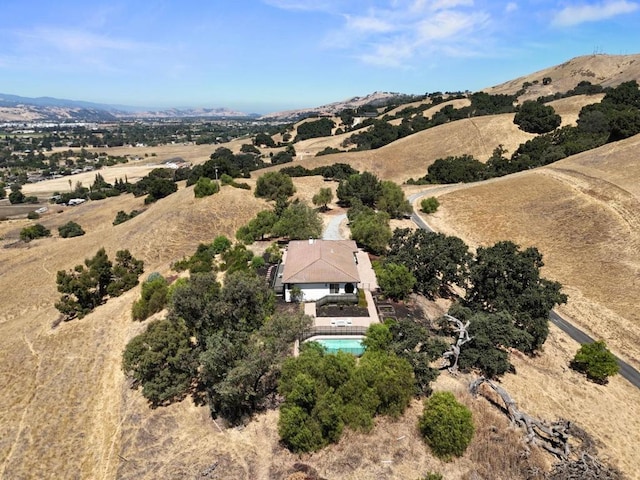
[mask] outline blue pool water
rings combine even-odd
[[[365,348],[362,344],[361,339],[357,338],[352,339],[340,338],[322,338],[313,340],[321,344],[326,349],[328,353],[334,354],[340,351],[353,354],[353,355],[360,356],[365,352]]]

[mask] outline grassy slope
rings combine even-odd
[[[131,322],[129,313],[132,302],[139,293],[136,289],[98,308],[95,313],[52,330],[51,325],[58,313],[52,306],[58,295],[55,290],[55,274],[58,269],[70,269],[104,245],[112,259],[118,249],[129,248],[135,257],[144,259],[146,274],[156,270],[167,274],[171,262],[193,252],[199,242],[210,241],[217,234],[231,234],[265,205],[246,191],[225,187],[219,195],[200,200],[193,199],[192,189],[184,189],[151,207],[141,215],[116,227],[110,225],[117,211],[141,207],[142,199],[134,199],[130,196],[95,202],[44,217],[41,222],[51,228],[72,220],[78,221],[88,233],[84,236],[72,239],[51,238],[34,241],[28,247],[4,250],[0,266],[0,370],[3,386],[0,419],[4,432],[0,441],[0,478],[48,477],[54,471],[59,478],[114,478],[120,443],[126,385],[119,366],[121,355],[127,340],[142,327]],[[15,221],[3,233],[5,245],[15,240],[21,224]]]
[[[640,79],[640,54],[632,55],[589,55],[574,58],[562,64],[511,80],[499,85],[484,90],[491,94],[513,94],[521,88],[524,82],[539,82],[528,89],[526,93],[520,100],[535,99],[541,96],[551,95],[560,92],[565,92],[573,88],[581,81],[588,81],[594,84],[600,84],[604,86],[615,86],[626,81]],[[542,85],[542,79],[549,76],[553,81],[547,85]]]
[[[468,186],[440,196],[441,208],[429,221],[437,228],[460,236],[473,245],[486,245],[508,238],[523,246],[535,245],[545,255],[544,275],[563,283],[570,302],[559,310],[597,339],[604,339],[612,350],[636,366],[640,368],[640,317],[637,306],[640,290],[638,275],[640,271],[640,201],[639,174],[635,153],[640,143],[640,135],[614,145],[610,145],[566,159],[544,168],[474,186]],[[541,358],[534,363],[521,358],[516,364],[519,375],[505,377],[505,383],[526,408],[548,417],[555,415],[571,418],[585,427],[606,446],[605,451],[629,473],[638,471],[632,463],[634,445],[640,444],[640,422],[638,418],[640,392],[621,378],[616,378],[606,387],[596,386],[577,376],[566,367],[578,346],[554,328],[552,332],[552,343],[547,343]],[[531,385],[542,385],[542,390]]]
[[[120,369],[120,356],[126,342],[144,327],[130,321],[129,309],[139,289],[111,301],[86,318],[50,329],[56,314],[55,270],[72,267],[104,245],[111,256],[122,247],[146,261],[146,271],[168,272],[170,262],[192,252],[198,243],[222,233],[230,235],[265,205],[245,191],[226,188],[219,195],[196,201],[190,188],[159,202],[140,216],[117,227],[110,226],[117,211],[142,207],[142,201],[129,196],[92,203],[44,217],[41,222],[52,228],[75,219],[90,233],[77,239],[45,239],[32,242],[28,248],[4,250],[0,260],[0,366],[1,401],[0,478],[60,477],[65,478],[158,478],[196,476],[214,462],[220,462],[216,473],[226,478],[283,478],[290,465],[300,459],[285,452],[276,440],[276,413],[261,415],[245,429],[221,431],[209,420],[206,407],[196,407],[188,400],[167,408],[150,410],[138,392],[129,390]],[[598,333],[606,332],[614,349],[638,346],[634,336],[638,327],[630,295],[607,296],[617,285],[634,295],[637,282],[637,257],[630,255],[637,244],[638,184],[632,174],[634,138],[548,167],[444,196],[436,220],[479,244],[501,236],[541,247],[547,262],[545,274],[564,280],[572,300],[566,311],[579,313],[578,322]],[[606,388],[590,384],[566,367],[577,346],[554,328],[540,358],[514,358],[519,375],[507,375],[505,384],[526,411],[551,419],[559,415],[576,420],[603,443],[605,455],[634,477],[635,446],[640,443],[640,400],[638,392],[616,377]],[[446,478],[460,478],[478,463],[494,478],[514,478],[490,465],[497,443],[515,445],[487,431],[462,460],[446,465],[431,458],[419,442],[414,425],[420,406],[416,405],[401,422],[380,421],[372,436],[348,434],[342,442],[318,454],[301,458],[329,478],[411,478],[432,469],[444,473]],[[423,175],[433,159],[447,155],[469,153],[485,160],[499,142],[511,151],[529,136],[514,128],[510,115],[459,121],[426,131],[376,151],[326,156],[302,161],[307,166],[344,161],[396,181]],[[164,149],[157,157],[181,156],[197,163],[208,159],[212,146],[199,147],[196,154],[183,145]],[[26,221],[0,222],[2,245],[11,244]],[[323,184],[319,179],[296,180],[301,196],[307,198]],[[597,268],[584,261],[588,251],[609,262],[599,269],[600,280],[591,276]],[[463,382],[442,376],[436,388],[463,389]],[[472,402],[477,415],[487,419],[481,403]],[[486,425],[504,425],[499,418],[491,418]],[[600,228],[619,233],[607,237]],[[563,116],[577,114],[569,106]],[[575,240],[586,241],[576,249]],[[487,202],[493,209],[482,210]]]

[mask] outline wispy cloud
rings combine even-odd
[[[436,0],[429,2],[421,2],[430,9],[434,11],[446,9],[450,9],[462,6],[474,6],[474,0]]]
[[[86,31],[54,28],[38,28],[31,30],[18,32],[18,36],[22,38],[26,42],[39,44],[42,47],[51,47],[62,52],[73,53],[103,50],[118,51],[134,51],[149,47],[149,45],[134,41],[123,39],[114,38],[107,36]]]
[[[358,17],[346,16],[347,22],[347,29],[354,29],[361,32],[370,33],[383,33],[395,31],[394,25],[383,19],[374,16],[362,17]]]
[[[132,65],[142,65],[153,61],[168,50],[163,47],[150,43],[84,30],[53,27],[38,27],[29,29],[13,30],[14,46],[10,55],[16,58],[22,58],[23,67],[38,65],[55,70],[68,68],[70,66],[92,68],[104,72],[114,72],[126,70]]]
[[[594,4],[581,4],[568,6],[558,12],[553,19],[552,24],[559,27],[572,26],[581,24],[587,22],[593,22],[606,20],[616,16],[633,12],[637,10],[640,6],[638,3],[624,0],[619,0],[615,1],[606,1]]]
[[[451,56],[453,52],[464,51],[464,42],[472,42],[475,35],[489,23],[491,16],[485,10],[475,7],[474,0],[352,0],[348,2],[335,0],[263,0],[268,4],[274,7],[290,10],[321,11],[334,16],[339,23],[336,28],[327,34],[324,44],[324,48],[339,48],[349,52],[354,57],[367,64],[392,67],[409,66],[413,61],[435,53]]]
[[[504,12],[509,13],[516,11],[518,8],[518,4],[515,2],[510,2],[506,5],[505,10],[506,11]]]
[[[474,30],[488,20],[488,15],[483,13],[478,13],[472,15],[465,13],[449,10],[445,10],[437,13],[431,17],[421,22],[417,27],[418,44],[422,44],[439,40],[455,39],[464,36],[465,32],[469,32]]]

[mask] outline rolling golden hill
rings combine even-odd
[[[483,162],[489,158],[495,148],[502,145],[510,155],[523,143],[536,136],[522,131],[513,122],[514,113],[474,117],[451,122],[410,135],[378,149],[355,152],[346,152],[316,157],[312,155],[328,146],[339,149],[343,140],[349,137],[353,132],[335,136],[310,139],[295,144],[298,157],[294,163],[310,168],[338,163],[347,163],[359,170],[372,172],[381,178],[401,183],[411,178],[416,179],[425,175],[429,166],[437,159],[449,156],[468,154]],[[562,125],[574,125],[583,106],[602,101],[603,95],[581,95],[549,102],[562,118]],[[431,116],[443,106],[439,105],[425,111],[425,116]],[[468,104],[468,100],[453,100],[458,108]],[[279,169],[293,165],[291,163],[272,167],[266,170]],[[255,177],[261,172],[254,172]]]
[[[594,338],[604,340],[614,353],[640,369],[640,312],[636,303],[640,295],[640,189],[638,185],[640,174],[636,153],[640,142],[640,135],[568,158],[546,167],[474,185],[466,185],[454,191],[440,195],[441,208],[428,220],[436,229],[459,236],[474,246],[492,244],[500,240],[511,240],[524,247],[535,245],[544,255],[544,275],[562,283],[570,301],[558,310]],[[555,328],[551,331],[556,345],[565,354],[561,364],[547,363],[548,373],[555,370],[556,382],[544,377],[544,368],[526,362],[517,366],[519,374],[505,376],[505,386],[527,400],[527,407],[548,415],[553,411],[590,427],[608,447],[607,454],[622,459],[631,455],[631,445],[640,443],[636,408],[640,403],[640,392],[622,379],[616,379],[617,386],[627,392],[614,399],[612,390],[577,382],[566,366],[578,347]],[[543,357],[554,355],[547,342]],[[639,472],[629,464],[629,472]],[[619,434],[625,440],[616,441]],[[527,367],[525,376],[521,367]]]
[[[139,293],[139,287],[107,303],[83,319],[51,327],[58,314],[53,305],[58,297],[55,282],[56,270],[72,268],[104,246],[112,259],[118,249],[126,249],[145,261],[145,276],[154,271],[168,273],[172,262],[192,253],[200,242],[208,242],[221,233],[233,237],[234,231],[267,205],[247,191],[225,187],[213,197],[195,199],[191,188],[184,188],[153,205],[136,218],[115,227],[111,224],[117,211],[144,208],[142,200],[127,195],[70,208],[54,208],[39,221],[54,231],[54,237],[16,245],[19,230],[30,222],[19,220],[0,222],[0,260],[0,423],[0,478],[37,478],[148,479],[197,477],[214,465],[217,478],[266,479],[287,477],[294,462],[308,463],[328,478],[359,479],[411,479],[429,470],[441,472],[445,478],[468,478],[475,470],[487,478],[518,479],[519,453],[515,451],[510,471],[496,469],[495,444],[518,445],[517,437],[502,418],[462,394],[469,378],[441,376],[434,388],[456,390],[484,422],[478,422],[479,434],[465,457],[447,464],[432,457],[419,439],[415,423],[422,406],[416,401],[401,421],[379,420],[370,435],[349,433],[338,443],[314,455],[292,456],[277,441],[277,411],[263,413],[243,429],[227,429],[210,419],[207,407],[196,406],[188,399],[166,408],[150,409],[140,393],[131,389],[119,366],[124,345],[146,325],[131,321],[130,308]],[[545,275],[563,282],[571,301],[560,310],[595,337],[604,338],[616,353],[640,367],[640,319],[635,301],[640,297],[640,191],[636,156],[640,136],[563,160],[547,167],[473,185],[459,185],[440,191],[441,209],[427,220],[439,230],[458,235],[477,246],[504,239],[538,247],[545,256]],[[636,459],[640,436],[640,392],[621,378],[613,378],[608,386],[593,385],[567,367],[578,346],[554,327],[542,353],[534,358],[512,355],[518,373],[505,375],[503,383],[525,411],[551,420],[559,416],[574,420],[596,439],[604,459],[618,466],[630,478],[639,478]],[[499,143],[511,152],[532,136],[517,129],[511,114],[466,119],[421,132],[377,150],[304,158],[298,163],[307,167],[343,162],[398,182],[422,176],[436,158],[467,153],[485,161]],[[155,151],[158,161],[178,156],[199,164],[207,159],[215,147],[177,145],[124,151],[141,155]],[[575,58],[551,74],[553,89],[565,83],[571,88],[591,69],[598,79],[605,74]],[[566,124],[574,123],[581,106],[602,96],[565,98],[552,103]],[[635,56],[611,59],[605,83],[637,75]],[[325,182],[319,177],[294,179],[301,198],[308,200]],[[58,239],[54,229],[72,219],[88,231],[84,237]],[[44,182],[25,188],[25,193],[50,192],[57,188]],[[519,88],[525,77],[496,88],[494,93]],[[627,73],[612,75],[617,65]]]
[[[593,84],[599,84],[604,87],[617,85],[626,81],[640,79],[640,55],[616,55],[597,54],[577,57],[558,65],[514,79],[493,87],[487,88],[483,91],[493,94],[514,94],[521,89],[525,82],[533,83],[519,100],[535,99],[541,96],[552,95],[559,92],[565,92],[573,88],[581,81],[588,81]],[[551,78],[551,83],[544,85],[542,80],[546,77]]]

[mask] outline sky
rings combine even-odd
[[[49,97],[145,107],[225,107],[248,113],[263,113],[321,105],[378,91],[420,94],[437,91],[480,90],[566,61],[574,57],[596,53],[617,54],[640,53],[640,1],[624,0],[512,0],[156,0],[2,0],[0,11],[0,93],[32,97]]]

